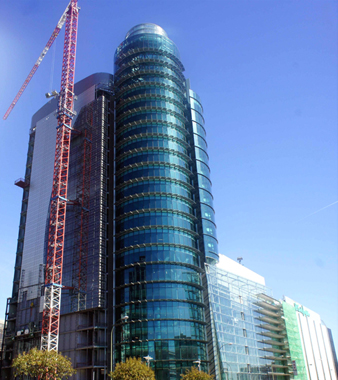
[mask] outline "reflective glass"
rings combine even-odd
[[[158,261],[167,262],[174,262],[190,264],[196,266],[200,266],[200,257],[197,252],[191,251],[185,248],[172,245],[157,244],[150,246],[133,248],[123,252],[116,255],[116,266],[119,267],[127,265],[134,263],[145,262],[154,262]]]
[[[194,210],[191,204],[185,200],[174,196],[166,195],[154,195],[152,196],[144,196],[131,199],[127,200],[120,204],[116,206],[116,216],[119,216],[127,212],[133,211],[141,209],[169,209],[181,211],[194,215]]]
[[[117,201],[125,197],[139,193],[158,192],[176,194],[192,199],[191,188],[187,187],[181,182],[174,182],[170,180],[151,179],[151,180],[144,179],[141,181],[124,184],[124,186],[116,191],[116,199]],[[210,202],[204,201],[205,204]]]

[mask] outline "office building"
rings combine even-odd
[[[325,324],[321,319],[320,315],[294,301],[288,297],[284,297],[282,304],[286,327],[287,337],[290,349],[291,360],[295,363],[298,376],[297,378],[303,380],[338,380],[338,374],[337,359],[332,337],[331,330],[327,328]]]
[[[189,88],[189,83],[185,79],[178,49],[161,27],[151,24],[141,24],[131,29],[117,49],[115,56],[116,139],[115,146],[116,163],[115,182],[115,297],[115,321],[121,321],[116,326],[116,358],[119,362],[129,356],[143,357],[150,355],[153,359],[152,365],[159,379],[179,379],[181,373],[199,358],[203,369],[207,368],[203,295],[201,276],[204,261],[216,262],[218,256],[207,149],[202,106],[198,95]]]
[[[106,290],[107,257],[106,244],[108,165],[109,126],[113,124],[113,102],[112,97],[113,75],[100,73],[89,76],[75,85],[76,100],[75,107],[77,114],[73,124],[74,130],[72,136],[68,193],[67,218],[63,267],[62,313],[60,323],[59,350],[70,357],[78,373],[77,378],[85,379],[100,378],[106,367],[106,333],[107,329]],[[41,325],[44,296],[44,269],[50,198],[52,186],[54,157],[57,121],[55,117],[58,102],[54,98],[44,106],[33,116],[30,130],[25,177],[15,183],[23,189],[21,215],[15,263],[12,297],[8,299],[5,323],[4,350],[2,364],[2,379],[11,379],[11,363],[14,356],[35,346],[39,347],[41,339]]]
[[[216,380],[233,380],[237,379],[274,380],[290,379],[301,380],[337,380],[337,360],[331,332],[322,321],[319,315],[286,297],[282,300],[273,299],[271,290],[266,287],[264,278],[238,263],[220,254],[220,262],[214,266],[206,265],[205,278],[204,283],[208,290],[207,305],[207,318],[210,322],[207,329],[208,337],[209,371],[214,375]]]

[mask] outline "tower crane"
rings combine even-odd
[[[66,217],[67,193],[72,120],[75,114],[73,110],[75,66],[77,39],[78,17],[79,9],[77,5],[77,0],[70,1],[42,52],[3,118],[5,120],[11,112],[41,63],[65,23],[65,31],[60,93],[53,92],[53,95],[58,95],[57,128],[52,191],[50,202],[50,206],[45,277],[45,291],[42,323],[41,350],[58,350],[59,324],[60,319],[64,241]]]

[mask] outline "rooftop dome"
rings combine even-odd
[[[166,32],[159,26],[155,24],[151,23],[142,23],[144,24],[139,24],[130,29],[126,35],[125,39],[138,34],[142,34],[146,33],[153,34],[157,34],[168,38],[168,36]]]

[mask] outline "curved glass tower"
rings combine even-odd
[[[153,359],[150,364],[155,370],[157,379],[179,379],[182,372],[193,365],[194,361],[201,359],[201,369],[207,369],[207,361],[203,291],[201,275],[203,262],[217,262],[217,241],[215,237],[214,212],[212,208],[212,200],[202,107],[197,95],[190,90],[182,73],[184,69],[177,48],[162,28],[153,24],[140,24],[131,29],[115,53],[116,121],[115,156],[115,261],[116,272],[115,281],[116,361],[123,361],[130,356],[143,357],[150,355]],[[125,323],[117,323],[124,315],[129,317]]]

